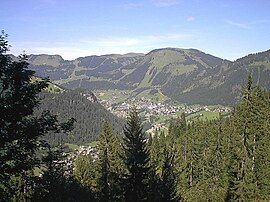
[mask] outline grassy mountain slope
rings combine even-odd
[[[55,56],[39,55],[38,57],[32,56],[29,59],[32,69],[36,70],[38,76],[48,76],[57,83],[70,89],[83,88],[94,90],[101,89],[116,89],[133,91],[132,96],[140,96],[144,95],[165,97],[182,102],[193,104],[197,103],[206,104],[233,104],[237,101],[240,90],[245,81],[249,73],[253,74],[255,82],[259,83],[266,88],[270,87],[269,75],[270,73],[270,51],[249,55],[234,62],[223,60],[217,57],[207,54],[195,49],[188,49],[166,48],[154,50],[145,55],[141,54],[112,55],[92,56],[84,57],[71,61],[65,61],[59,56]]]
[[[260,85],[265,88],[270,89],[270,71],[269,67],[270,59],[270,51],[266,51],[264,52],[255,54],[251,54],[245,57],[239,59],[234,62],[223,61],[225,62],[216,68],[207,70],[204,75],[200,77],[195,72],[187,76],[178,78],[167,84],[163,89],[164,92],[168,93],[167,95],[172,97],[182,102],[193,103],[216,104],[233,104],[239,100],[239,96],[243,85],[247,82],[247,78],[249,74],[252,74],[255,83]],[[187,77],[185,84],[179,83]],[[175,88],[172,86],[180,86],[180,88]],[[181,86],[186,86],[185,88],[181,88]]]

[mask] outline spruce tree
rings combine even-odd
[[[158,173],[158,169],[160,168],[159,163],[160,165],[161,153],[160,155],[161,146],[159,142],[160,137],[162,132],[154,131],[156,132],[152,135],[153,134],[149,134],[148,146],[150,155],[150,159],[149,164],[150,164],[149,181],[149,189],[148,200],[151,201],[159,201],[161,197],[160,196],[159,177],[157,173]]]
[[[7,53],[9,47],[6,34],[3,31],[0,37],[0,151],[0,199],[7,200],[14,199],[19,196],[21,200],[28,200],[32,182],[32,175],[34,168],[41,166],[39,157],[36,152],[42,149],[46,144],[42,136],[49,132],[57,133],[61,131],[69,130],[74,121],[73,119],[65,123],[58,123],[56,116],[52,116],[49,112],[43,112],[38,117],[33,115],[34,110],[39,104],[38,94],[48,86],[48,79],[34,79],[34,71],[29,70],[26,55],[20,56],[18,61],[13,61]],[[13,185],[19,180],[19,187]]]
[[[42,178],[39,179],[39,183],[35,192],[34,199],[42,201],[63,201],[65,197],[66,191],[66,180],[64,174],[64,164],[61,150],[51,148],[48,144],[48,152],[43,158],[43,165],[45,169],[42,173]]]
[[[262,87],[256,86],[252,92],[253,100],[253,104],[254,108],[252,112],[254,119],[255,126],[253,132],[252,130],[253,135],[252,150],[252,170],[255,176],[255,185],[258,191],[257,198],[261,200],[270,200],[270,172],[269,168],[270,164],[270,126],[269,122],[270,118],[270,103],[269,94],[260,88]]]
[[[8,197],[8,193],[11,191],[8,183],[12,176],[26,176],[28,171],[32,169],[36,165],[37,161],[35,154],[41,143],[38,139],[49,129],[45,126],[49,124],[45,119],[46,117],[37,118],[32,116],[33,110],[38,104],[37,94],[48,85],[46,80],[41,80],[33,82],[31,80],[34,74],[34,72],[27,69],[28,64],[24,55],[20,57],[19,61],[12,61],[9,55],[7,55],[8,47],[8,43],[6,39],[7,35],[3,32],[0,36],[0,151],[0,195]]]
[[[104,122],[103,131],[99,139],[99,173],[98,185],[100,192],[100,201],[114,201],[120,198],[119,194],[120,190],[119,180],[121,175],[123,171],[123,167],[120,157],[119,159],[120,147],[120,143],[118,137],[114,134],[109,125],[108,122]]]
[[[33,198],[32,196],[31,201],[89,201],[94,199],[94,195],[88,187],[84,187],[76,181],[72,175],[71,176],[70,170],[67,169],[65,161],[66,157],[63,153],[62,148],[51,148],[49,144],[47,152],[43,157],[43,162],[42,160],[43,167],[41,171],[41,177],[37,177],[35,184]]]
[[[99,187],[101,194],[101,200],[104,201],[111,201],[111,191],[109,179],[110,171],[110,165],[108,157],[109,148],[109,144],[111,133],[108,123],[105,123],[103,127],[103,132],[99,139],[99,154],[101,170],[101,175],[99,181]]]
[[[179,201],[179,197],[177,195],[177,188],[176,190],[177,184],[177,176],[174,170],[175,162],[175,155],[174,151],[170,151],[166,148],[165,147],[164,154],[164,158],[163,163],[162,170],[159,182],[159,200],[157,201]]]
[[[259,150],[258,145],[258,139],[264,137],[263,129],[258,121],[264,121],[261,118],[262,114],[261,107],[258,103],[258,94],[254,92],[257,90],[253,87],[252,78],[253,77],[249,76],[247,85],[243,88],[242,99],[241,103],[237,106],[235,114],[233,118],[233,136],[231,160],[230,179],[229,196],[231,199],[243,201],[250,200],[257,200],[259,197],[259,192],[258,181],[256,171],[257,154]]]
[[[126,201],[147,201],[148,190],[149,164],[148,166],[149,160],[149,156],[147,148],[147,143],[138,112],[136,109],[133,109],[129,115],[127,119],[127,123],[124,129],[124,137],[123,146],[124,152],[123,159],[127,172],[124,179],[123,186],[124,186],[125,198]]]
[[[72,174],[76,180],[80,185],[86,189],[90,190],[92,192],[97,193],[98,191],[98,166],[96,162],[93,158],[91,154],[87,154],[89,155],[81,155],[76,158],[74,164],[74,169]]]

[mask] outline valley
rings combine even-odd
[[[153,132],[161,129],[166,131],[171,120],[178,117],[184,112],[189,123],[195,120],[212,120],[229,114],[233,107],[241,97],[241,90],[249,74],[253,75],[254,82],[266,89],[270,89],[270,71],[269,67],[270,61],[270,51],[252,54],[234,61],[225,60],[195,49],[164,48],[153,50],[146,54],[136,53],[130,53],[121,55],[117,54],[81,57],[74,60],[64,60],[60,55],[29,55],[29,68],[36,71],[36,75],[40,77],[49,77],[52,82],[60,86],[64,89],[80,91],[82,95],[87,98],[87,94],[82,93],[84,91],[93,93],[99,103],[107,110],[121,119],[125,119],[128,112],[133,105],[140,110],[144,123],[145,130],[149,132]],[[89,140],[95,141],[101,126],[91,136],[95,138],[87,138],[90,129],[81,130],[76,132],[84,136],[81,140],[75,140],[85,144]]]
[[[225,60],[195,49],[164,48],[153,50],[146,54],[132,53],[121,55],[114,54],[108,55],[80,57],[74,60],[64,60],[60,55],[29,55],[30,69],[34,70],[38,76],[45,77],[49,77],[53,82],[62,86],[68,89],[74,89],[81,88],[100,92],[105,94],[101,96],[109,96],[113,93],[119,97],[125,99],[131,97],[139,98],[143,97],[155,100],[159,102],[166,102],[171,101],[190,105],[194,104],[209,105],[219,105],[230,106],[235,105],[240,98],[241,87],[246,83],[247,77],[250,73],[253,77],[254,83],[259,84],[264,88],[268,89],[270,86],[270,71],[269,67],[270,61],[270,51],[252,54],[234,61]]]
[[[270,4],[270,0],[250,1],[148,0],[83,1],[43,0],[14,1],[1,1],[0,66],[0,202],[168,202],[239,202],[257,202],[270,201]]]
[[[155,97],[151,97],[151,95],[147,94],[144,96],[133,96],[133,92],[122,90],[110,90],[106,91],[102,90],[101,91],[95,90],[97,91],[93,91],[96,96],[98,101],[108,110],[119,117],[125,118],[133,106],[139,110],[144,122],[146,126],[147,132],[153,133],[157,130],[167,130],[171,121],[180,117],[182,113],[185,113],[188,123],[198,120],[209,121],[217,119],[221,116],[227,115],[231,112],[232,108],[220,105],[192,105],[182,104],[178,102],[174,102],[167,98],[163,97],[159,98]]]

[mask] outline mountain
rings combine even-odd
[[[63,134],[59,136],[55,136],[52,134],[50,134],[45,137],[47,141],[53,144],[58,142],[60,137],[64,143],[70,143],[81,144],[90,142],[96,140],[101,133],[104,121],[108,121],[114,130],[120,133],[122,132],[122,128],[124,124],[124,120],[117,117],[106,110],[101,104],[97,102],[97,99],[91,91],[85,90],[69,90],[59,89],[59,87],[52,84],[50,84],[48,89],[39,95],[40,101],[40,106],[34,111],[37,115],[45,110],[49,110],[52,114],[57,115],[58,119],[62,122],[66,121],[72,117],[76,119],[74,126],[74,130],[67,136]]]
[[[251,74],[253,78],[255,84],[260,84],[263,88],[270,89],[270,50],[264,52],[255,54],[251,54],[245,57],[239,59],[234,62],[225,61],[220,65],[215,68],[207,70],[204,74],[199,76],[195,74],[187,75],[188,79],[186,83],[187,88],[170,88],[174,84],[169,84],[165,86],[163,90],[167,92],[171,92],[171,96],[176,99],[180,101],[191,103],[195,103],[197,99],[200,103],[209,104],[222,104],[226,105],[228,104],[232,105],[236,103],[239,99],[239,97],[242,87],[246,84],[248,75]],[[181,76],[178,80],[182,80]]]
[[[270,88],[270,50],[263,52],[249,55],[233,62],[219,58],[195,49],[164,48],[154,50],[145,55],[133,53],[122,55],[115,54],[107,55],[81,57],[71,61],[63,60],[62,56],[54,55],[29,55],[30,68],[36,71],[38,76],[48,76],[55,82],[60,85],[70,89],[83,88],[92,90],[99,89],[112,89],[129,90],[133,92],[133,96],[139,96],[143,94],[157,94],[183,103],[194,104],[216,104],[231,105],[236,103],[242,87],[245,84],[248,74],[252,74],[255,82],[266,88]]]

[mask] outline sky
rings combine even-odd
[[[263,51],[270,49],[270,0],[135,0],[131,1],[125,0],[0,0],[1,5],[0,12],[0,27],[9,35],[8,40],[11,45],[10,52],[16,55],[23,53],[30,54],[59,54],[65,59],[74,59],[78,57],[116,53],[121,54],[132,52],[146,53],[154,49],[167,47],[184,48],[194,48],[225,59],[234,60],[248,54]]]

